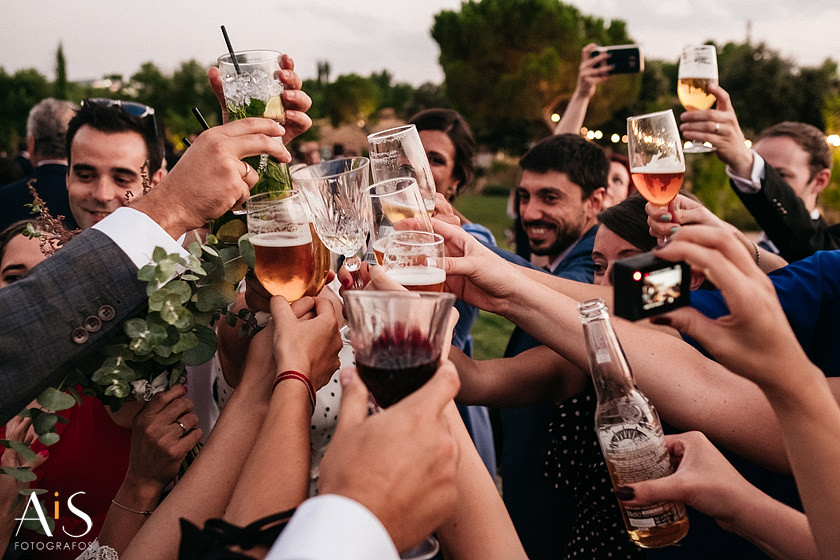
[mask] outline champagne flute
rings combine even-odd
[[[355,289],[363,287],[359,273],[362,260],[357,254],[363,249],[367,236],[369,224],[369,202],[365,200],[369,179],[369,159],[361,157],[337,159],[308,166],[293,172],[292,180],[302,192],[313,216],[314,225],[318,236],[330,250],[344,256],[344,267],[353,275]]]
[[[324,286],[330,267],[330,254],[315,234],[303,199],[298,191],[291,190],[275,193],[263,193],[250,197],[246,203],[249,240],[255,250],[255,274],[263,286],[273,295],[282,295],[290,302],[295,301],[306,295],[316,295]]]
[[[433,177],[426,154],[415,125],[410,124],[371,134],[367,137],[373,180],[377,182],[396,177],[411,177],[416,180],[424,199],[427,211],[430,215],[434,213],[436,189]]]
[[[378,405],[387,408],[426,383],[438,369],[444,345],[451,343],[447,338],[449,317],[455,298],[451,293],[392,291],[354,290],[345,293],[344,300],[358,372]],[[402,559],[426,560],[434,557],[440,549],[436,538],[430,535],[415,546],[401,554]]]
[[[383,268],[388,275],[410,291],[443,292],[446,278],[445,269],[445,261],[444,238],[439,234],[422,231],[408,231],[395,231],[387,237],[382,264]]]
[[[416,181],[411,178],[393,178],[373,184],[368,189],[371,207],[370,242],[369,259],[372,254],[377,263],[381,265],[388,236],[395,231],[408,229],[431,232],[433,231],[426,207]]]
[[[685,169],[685,162],[678,128],[672,109],[653,113],[627,118],[628,155],[633,183],[646,200],[659,206],[666,206],[676,197],[684,181]]]
[[[678,72],[678,86],[677,91],[680,102],[687,111],[710,109],[717,99],[709,92],[709,85],[718,85],[718,71],[715,46],[711,45],[700,45],[698,46],[687,46],[682,49]],[[684,153],[706,153],[714,150],[710,143],[703,143],[695,141],[687,140],[684,147]]]

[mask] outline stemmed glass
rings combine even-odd
[[[384,252],[382,266],[388,275],[410,291],[443,292],[446,278],[445,267],[445,261],[444,238],[439,234],[413,230],[395,232],[388,236]]]
[[[330,268],[330,255],[313,230],[304,199],[296,190],[258,194],[250,197],[246,203],[249,240],[255,250],[255,273],[261,284],[273,295],[283,295],[290,303],[306,295],[316,295],[323,286]]]
[[[410,124],[374,133],[368,136],[369,150],[373,180],[377,182],[396,177],[413,177],[417,182],[430,215],[434,212],[436,188],[427,157],[415,125]]]
[[[361,157],[331,160],[308,166],[294,172],[292,176],[293,182],[303,194],[312,213],[316,232],[325,245],[332,251],[344,256],[344,265],[354,278],[354,289],[363,287],[359,272],[362,261],[358,254],[364,248],[369,226],[369,203],[364,200],[369,182],[369,159]]]
[[[698,46],[687,46],[682,49],[678,72],[678,84],[677,93],[682,106],[688,111],[710,109],[717,99],[709,92],[709,85],[718,85],[718,71],[715,46],[711,45],[700,45]],[[711,144],[688,140],[683,148],[685,153],[706,153],[714,150]]]
[[[438,368],[448,332],[449,317],[455,298],[451,293],[392,291],[355,290],[346,292],[344,300],[358,372],[377,403],[382,408],[390,406],[420,387],[428,381]],[[400,558],[417,560],[433,558],[439,550],[439,543],[433,536],[429,536],[413,548],[402,553]]]
[[[633,183],[645,199],[659,206],[666,206],[676,197],[684,181],[685,169],[685,162],[678,128],[672,109],[653,113],[627,118],[628,154]]]
[[[413,178],[393,178],[373,184],[368,189],[371,208],[370,238],[368,255],[374,257],[377,263],[381,265],[388,236],[398,230],[404,230],[408,229],[422,231],[433,232],[430,219],[417,183]]]

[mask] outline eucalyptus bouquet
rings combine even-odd
[[[82,402],[82,394],[94,395],[116,411],[128,400],[148,400],[155,393],[184,381],[187,367],[203,364],[212,358],[218,347],[214,324],[222,318],[232,326],[241,321],[241,332],[255,329],[252,314],[246,308],[235,314],[228,310],[235,300],[238,286],[254,263],[253,249],[245,233],[236,244],[221,243],[212,233],[203,242],[198,238],[188,246],[188,257],[168,253],[159,247],[154,250],[152,262],[138,271],[138,279],[146,283],[148,306],[114,332],[109,341],[91,355],[69,366],[67,373],[60,383],[43,391],[37,398],[37,405],[26,409],[19,414],[30,419],[33,430],[43,445],[52,445],[61,439],[55,428],[59,422],[69,421],[58,413]],[[30,225],[23,234],[42,239],[42,250],[49,252],[55,249],[54,241],[63,242],[73,236],[62,227],[60,217],[53,219],[37,194],[32,208],[40,213],[39,228]],[[34,452],[23,442],[0,439],[0,444],[15,451],[24,462],[35,460]],[[36,475],[27,467],[3,467],[0,472],[25,483],[36,480]],[[44,493],[43,489],[21,489],[22,496]],[[38,530],[41,524],[35,522],[31,528]]]

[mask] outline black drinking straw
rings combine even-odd
[[[190,147],[191,145],[191,143],[187,137],[183,137],[182,140],[186,147]]]
[[[228,35],[225,26],[221,24],[221,30],[233,63],[234,67],[238,76],[241,74],[240,68],[233,49]]]
[[[210,127],[204,118],[198,107],[193,107],[192,111],[195,116],[204,130],[208,130]]]

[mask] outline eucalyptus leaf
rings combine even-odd
[[[240,255],[250,269],[255,268],[255,251],[251,242],[250,241],[251,234],[245,234],[239,239],[238,243]]]
[[[202,244],[197,241],[192,241],[188,247],[188,251],[190,255],[196,258],[200,258],[202,253]]]
[[[199,311],[210,311],[218,309],[226,309],[235,300],[236,294],[234,287],[230,285],[224,285],[212,284],[214,285],[203,286],[197,289],[196,294],[196,306]]]
[[[179,341],[170,349],[174,352],[182,353],[193,348],[199,344],[200,342],[197,335],[192,332],[182,332]]]
[[[55,413],[40,411],[36,415],[33,410],[32,426],[36,433],[40,435],[44,435],[55,429],[54,428],[57,423],[57,416]]]
[[[212,256],[217,257],[219,256],[219,254],[216,250],[216,249],[209,245],[204,245],[203,247],[203,251],[208,254]]]
[[[31,482],[37,480],[37,476],[29,468],[23,467],[0,467],[0,473],[10,476],[22,482]]]
[[[53,445],[58,442],[60,439],[60,435],[54,432],[49,432],[39,436],[39,441],[44,445],[48,446]]]
[[[156,266],[150,264],[142,267],[138,272],[138,280],[145,282],[151,282],[155,280]]]
[[[166,250],[159,246],[154,248],[152,256],[152,261],[159,263],[164,260],[167,255]]]
[[[218,343],[215,331],[209,328],[197,325],[195,329],[195,334],[199,342],[195,347],[187,351],[182,354],[182,362],[188,366],[197,366],[205,363],[212,358],[216,351]]]
[[[58,411],[67,409],[73,407],[77,402],[73,396],[49,386],[37,398],[38,403],[44,408],[53,411]]]

